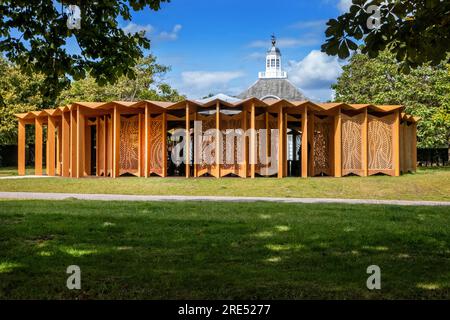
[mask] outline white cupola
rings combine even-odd
[[[272,47],[267,51],[266,56],[266,67],[265,72],[259,72],[258,76],[260,80],[261,79],[282,79],[287,78],[287,72],[283,71],[281,67],[281,54],[280,50],[276,46],[276,39],[274,35],[271,36]]]

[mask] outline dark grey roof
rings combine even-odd
[[[255,97],[259,99],[268,98],[275,98],[298,101],[308,100],[289,80],[285,79],[259,79],[258,81],[245,91],[238,95],[237,97],[241,99],[246,99],[251,97]]]
[[[274,53],[274,52],[280,55],[281,55],[281,53],[279,49],[277,47],[273,46],[268,50],[267,54],[268,53]]]

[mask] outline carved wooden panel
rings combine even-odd
[[[362,132],[364,121],[364,114],[359,114],[352,117],[342,114],[342,142],[341,140],[342,148],[341,154],[342,156],[342,175],[346,175],[352,173],[362,175],[363,173],[362,157],[363,153],[362,146]]]
[[[198,166],[198,177],[207,173],[214,175],[213,165],[210,164],[215,162],[215,155],[216,149],[209,149],[208,146],[215,142],[216,137],[214,133],[205,133],[210,129],[215,129],[216,127],[215,115],[206,117],[202,120],[202,131],[203,137],[201,151],[202,158],[201,162]],[[212,151],[210,153],[208,149]]]
[[[233,140],[227,141],[225,133],[227,129],[239,129],[241,125],[241,121],[239,118],[229,117],[221,115],[221,121],[220,126],[221,130],[224,134],[222,144],[223,142],[223,148],[222,152],[223,156],[223,163],[221,166],[221,176],[227,175],[231,173],[238,175],[239,174],[238,153],[239,152],[238,148],[241,144],[238,140],[242,138],[239,136],[235,136]],[[226,156],[227,151],[231,149],[234,149],[234,157],[232,163],[228,163]]]
[[[163,130],[163,123],[161,119],[155,119],[153,118],[149,120],[150,126],[149,130],[150,140],[150,158],[149,162],[150,168],[150,173],[154,173],[161,176],[163,175],[163,161],[164,157],[163,144],[163,139],[164,135]]]
[[[120,155],[119,162],[120,174],[130,173],[133,174],[138,174],[139,166],[139,116],[138,115],[134,116],[128,117],[121,116],[120,133]]]
[[[369,151],[368,160],[369,174],[374,174],[379,172],[393,175],[393,125],[395,121],[395,114],[382,117],[378,117],[371,115],[368,116],[368,143]]]
[[[330,142],[332,130],[332,121],[331,123],[332,118],[328,117],[321,119],[319,117],[315,117],[314,122],[313,154],[314,164],[314,175],[324,174],[331,175],[330,156]]]

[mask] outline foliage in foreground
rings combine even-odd
[[[332,86],[336,93],[335,100],[350,103],[397,104],[406,105],[406,113],[421,117],[418,127],[418,147],[426,148],[446,147],[450,145],[450,65],[429,66],[425,65],[412,70],[408,75],[398,71],[398,65],[393,54],[384,50],[377,58],[371,59],[365,54],[356,54],[351,57],[349,64],[343,67],[343,71],[336,84]]]
[[[52,106],[62,90],[68,87],[71,79],[79,80],[85,77],[88,72],[101,84],[114,83],[120,76],[134,77],[134,72],[132,68],[143,55],[143,49],[150,49],[150,41],[143,32],[128,33],[119,25],[119,21],[131,21],[133,11],[140,11],[147,8],[155,11],[160,9],[161,4],[170,0],[156,0],[104,1],[100,4],[94,1],[77,1],[71,4],[78,4],[81,11],[81,29],[69,29],[66,23],[68,17],[66,13],[68,3],[60,0],[30,0],[26,1],[1,1],[0,6],[0,52],[5,54],[7,58],[29,74],[38,73],[43,75],[43,84],[40,88],[41,93],[45,98],[46,106]],[[75,41],[79,48],[79,52],[70,52],[70,46],[66,46],[68,41]]]
[[[72,201],[0,201],[0,298],[45,298],[82,299],[131,298],[154,299],[162,298],[195,299],[336,299],[398,299],[407,298],[430,299],[450,299],[449,247],[450,236],[448,208],[377,206],[269,204],[265,203],[151,203]],[[81,290],[69,291],[66,287],[66,267],[74,264],[80,266],[82,275]],[[367,267],[374,264],[381,267],[381,290],[369,291],[366,287]]]
[[[372,58],[375,57],[386,49],[393,53],[397,61],[401,63],[401,69],[405,71],[427,63],[437,66],[443,60],[449,61],[450,43],[450,20],[449,16],[450,2],[437,0],[353,0],[349,10],[335,19],[330,19],[327,23],[328,27],[326,33],[327,40],[322,46],[322,50],[328,54],[337,55],[342,59],[349,57],[351,51],[358,48],[357,42],[364,42],[362,52]]]

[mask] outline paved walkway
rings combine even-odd
[[[390,205],[413,206],[450,206],[450,202],[438,201],[418,201],[396,200],[355,199],[314,198],[292,198],[258,197],[242,197],[220,196],[183,196],[171,195],[167,196],[161,195],[130,195],[108,194],[86,194],[64,193],[47,193],[25,192],[0,192],[0,199],[27,199],[50,200],[62,200],[67,199],[90,200],[113,201],[210,201],[233,202],[255,202],[259,201],[266,202],[293,203],[329,203],[352,204],[373,204]]]

